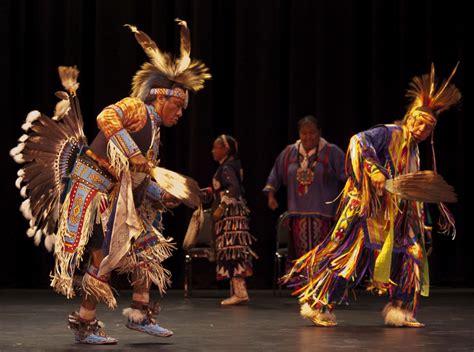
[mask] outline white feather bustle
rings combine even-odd
[[[41,114],[38,110],[34,110],[30,112],[29,112],[26,118],[25,122],[30,123],[36,121],[41,115]]]
[[[25,134],[23,134],[18,140],[18,142],[20,142],[24,143],[29,137],[29,135]]]
[[[46,249],[49,251],[47,252],[52,252],[53,248],[54,248],[55,240],[55,236],[53,235],[47,235],[45,238],[44,244]]]
[[[14,156],[13,157],[14,161],[19,164],[21,164],[25,162],[24,157],[23,159],[23,154],[18,154]]]
[[[34,242],[36,246],[40,246],[39,245],[41,241],[42,234],[42,230],[40,229],[41,230],[37,230],[34,237]]]
[[[36,232],[37,228],[35,225],[34,227],[30,227],[27,231],[26,233],[29,238],[30,236],[30,238],[34,236]]]
[[[21,128],[26,132],[32,127],[32,124],[30,122],[26,122],[22,124]]]
[[[23,198],[27,198],[27,193],[26,195],[27,190],[27,186],[23,186],[20,191],[20,194]]]
[[[70,105],[69,100],[62,100],[57,103],[54,112],[54,116],[51,118],[55,121],[61,120],[66,114],[70,108]]]
[[[21,184],[23,180],[23,177],[21,176],[17,178],[15,182],[15,184],[16,188],[21,189]]]
[[[21,127],[24,131],[28,131],[32,126],[32,123],[38,119],[41,115],[39,111],[35,110],[36,111],[31,111],[27,116],[25,122]]]
[[[30,199],[29,198],[22,202],[22,203],[20,207],[20,210],[25,218],[28,220],[34,219],[31,211],[30,203]]]
[[[14,156],[19,154],[23,151],[25,147],[25,143],[19,143],[16,147],[12,148],[9,153],[11,157],[15,157]]]

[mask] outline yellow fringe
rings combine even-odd
[[[361,160],[362,150],[361,144],[358,136],[353,136],[350,142],[350,147],[348,152],[346,155],[346,167],[348,166],[349,162],[348,158],[350,157],[352,170],[356,180],[361,184],[357,197],[360,202],[360,214],[366,216],[376,213],[380,207],[380,202],[377,196],[372,189],[371,180],[370,176],[375,173],[380,172],[376,165],[373,164],[367,160]],[[369,173],[369,166],[371,166],[371,170]],[[349,181],[346,186],[351,183]]]
[[[82,287],[85,297],[89,296],[89,295],[94,297],[99,301],[104,302],[109,308],[113,309],[117,307],[117,303],[109,284],[99,280],[87,273],[83,277],[82,283]]]
[[[328,291],[334,280],[334,272],[343,268],[346,268],[337,275],[349,280],[356,268],[356,264],[364,245],[364,236],[361,229],[358,233],[353,245],[347,252],[347,253],[335,259],[331,263],[331,269],[327,269],[323,271],[316,276],[311,276],[307,284],[297,290],[292,294],[299,295],[299,301],[303,303],[311,301],[313,306],[319,303],[326,305],[328,304],[327,299]],[[311,257],[305,259],[308,263],[304,264],[300,271],[304,268],[316,268],[316,256],[312,255]],[[324,247],[318,254],[317,258],[323,258],[337,247],[331,242],[327,254]]]
[[[340,269],[345,268],[337,275],[345,279],[349,279],[352,275],[354,271],[361,252],[363,248],[364,242],[364,234],[361,228],[358,232],[357,237],[352,247],[343,255],[335,259],[331,263],[331,267],[336,271]]]

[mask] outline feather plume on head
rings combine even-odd
[[[421,114],[424,118],[429,120],[435,125],[440,113],[459,103],[462,96],[459,90],[454,84],[450,83],[457,70],[459,63],[458,61],[449,77],[440,86],[436,80],[434,64],[432,62],[430,73],[418,77],[414,77],[406,94],[412,101],[403,121],[406,123],[410,117],[417,117]],[[430,190],[426,186],[430,183],[423,179],[421,185],[424,181],[424,193],[433,195],[437,192],[443,192],[438,204],[440,212],[439,228],[442,233],[451,233],[454,240],[456,233],[455,222],[454,218],[442,201],[456,201],[454,191],[447,186],[443,186],[442,178],[434,178],[436,186]],[[433,164],[433,172],[436,177],[437,171],[436,158],[434,146],[434,135],[432,131],[431,136],[431,144]],[[413,186],[414,177],[409,177],[404,181],[413,188],[405,194],[416,193]],[[398,183],[394,183],[395,188],[398,187],[403,188],[400,180]],[[426,174],[419,173],[416,177],[426,177]],[[429,197],[423,201],[433,201]],[[444,198],[447,194],[451,195],[445,199]],[[418,190],[422,187],[418,186]],[[433,177],[429,174],[428,177]]]
[[[202,62],[190,58],[191,47],[190,32],[185,21],[176,18],[176,21],[181,28],[180,56],[177,59],[168,53],[162,52],[154,41],[145,33],[139,30],[134,26],[126,24],[134,34],[136,39],[143,49],[149,58],[151,62],[144,63],[141,68],[135,75],[132,82],[132,96],[137,97],[144,101],[151,95],[156,95],[175,96],[187,100],[187,91],[190,90],[195,92],[203,88],[205,80],[211,79],[208,67]],[[165,88],[163,90],[155,88]]]
[[[430,115],[436,120],[439,114],[459,102],[461,98],[461,94],[457,87],[450,82],[457,70],[459,63],[458,61],[447,81],[446,79],[439,87],[435,75],[435,68],[432,62],[430,74],[414,77],[410,83],[406,96],[412,100],[406,116],[405,115],[405,120],[413,113],[416,111],[424,112]]]

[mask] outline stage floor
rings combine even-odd
[[[159,319],[160,324],[174,331],[175,335],[169,338],[157,338],[126,329],[121,312],[129,303],[131,291],[122,291],[118,298],[119,308],[114,311],[107,310],[102,304],[98,311],[98,318],[104,322],[108,334],[119,339],[118,345],[106,346],[90,346],[74,344],[72,333],[67,328],[67,315],[78,308],[79,299],[67,300],[49,290],[0,290],[0,351],[21,350],[47,351],[52,350],[133,350],[166,351],[359,351],[474,351],[474,289],[438,289],[434,288],[429,298],[422,298],[418,319],[427,324],[424,329],[388,328],[383,325],[380,313],[387,298],[374,296],[364,291],[357,291],[357,301],[351,301],[349,306],[341,306],[336,312],[339,324],[337,328],[319,328],[300,318],[296,299],[290,296],[288,291],[284,291],[282,297],[273,296],[271,291],[250,291],[251,302],[246,306],[220,307],[219,302],[227,293],[223,291],[194,290],[192,298],[184,299],[182,291],[172,290],[160,301],[162,309]]]

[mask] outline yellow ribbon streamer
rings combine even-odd
[[[392,256],[394,241],[394,225],[395,215],[393,201],[391,198],[388,202],[388,209],[390,220],[390,226],[388,235],[384,242],[383,246],[375,262],[374,275],[374,281],[381,283],[389,283],[390,277],[391,268]]]

